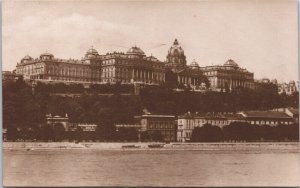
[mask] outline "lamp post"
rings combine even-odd
[[[139,127],[138,132],[138,141],[140,144],[141,140],[141,129]]]
[[[119,135],[118,134],[119,130],[118,126],[116,129],[116,133],[115,137],[119,139]]]
[[[33,96],[35,93],[35,88],[37,84],[35,81],[36,80],[31,80],[32,92]]]

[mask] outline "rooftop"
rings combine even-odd
[[[216,119],[214,118],[223,119],[238,119],[243,118],[240,114],[230,113],[211,113],[207,112],[209,113],[185,113],[184,115],[180,115],[179,118],[212,118]]]
[[[287,114],[283,112],[273,111],[246,111],[241,113],[246,117],[264,118],[291,118],[291,117],[287,115]]]
[[[293,108],[288,108],[289,111],[293,114],[298,115],[299,113],[299,109]]]
[[[134,116],[137,117],[156,117],[171,118],[175,118],[175,115],[162,115],[148,114],[144,114],[140,116]]]

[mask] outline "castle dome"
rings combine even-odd
[[[193,61],[189,66],[193,69],[195,69],[199,68],[199,64],[194,60]]]
[[[155,57],[151,55],[152,56],[147,57],[146,59],[150,61],[153,61],[158,62],[159,60]]]
[[[180,45],[179,44],[177,39],[174,40],[176,41],[174,41],[172,46],[171,47],[168,52],[169,55],[174,56],[179,56],[184,55],[184,51]]]
[[[31,56],[27,55],[21,59],[21,63],[25,63],[29,61],[33,60],[33,58]]]
[[[142,51],[144,50],[142,50],[138,47],[134,46],[135,47],[131,47],[127,52],[127,54],[134,55],[140,55],[144,56],[146,54]]]
[[[31,60],[33,58],[31,56],[27,55],[21,59],[24,60]]]
[[[224,67],[225,66],[238,67],[238,65],[234,60],[230,59],[228,60],[224,63]]]
[[[50,60],[54,58],[54,55],[50,53],[46,52],[44,54],[43,52],[40,56],[40,59],[46,60]]]
[[[86,52],[85,57],[88,58],[94,58],[98,56],[99,55],[97,50],[92,47]]]
[[[171,67],[173,71],[174,70],[181,69],[186,66],[186,58],[184,54],[184,50],[182,48],[179,44],[178,40],[176,38],[169,50],[167,56],[167,66]]]

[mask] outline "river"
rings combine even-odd
[[[224,150],[175,150],[154,149],[150,150],[144,149],[116,149],[112,150],[86,149],[54,149],[32,150],[28,151],[25,149],[3,149],[4,156],[3,169],[5,186],[118,186],[216,186],[300,186],[299,152],[294,150],[232,150],[228,151]]]

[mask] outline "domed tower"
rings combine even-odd
[[[133,47],[132,47],[127,51],[127,55],[128,54],[130,58],[142,58],[146,56],[143,50],[142,51],[139,47],[135,46]]]
[[[98,55],[99,57],[98,51],[97,53],[97,49],[96,51],[92,46],[86,53],[85,55],[85,59],[90,59],[97,58]]]
[[[199,65],[194,59],[193,62],[188,66],[192,69],[197,69],[195,70],[199,69]]]
[[[53,54],[51,54],[47,52],[40,55],[40,57],[41,60],[53,60],[54,58]]]
[[[179,44],[177,39],[176,38],[173,44],[169,50],[168,52],[167,59],[167,65],[171,67],[176,69],[178,68],[182,68],[186,66],[186,56],[184,55],[184,51]]]
[[[21,63],[26,63],[34,59],[28,55],[27,55],[21,59]]]
[[[234,60],[231,59],[227,60],[224,64],[224,66],[229,67],[231,67],[238,68],[239,66]]]

